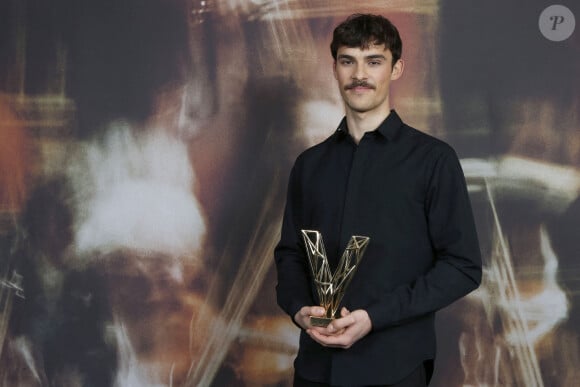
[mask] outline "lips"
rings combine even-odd
[[[351,88],[348,90],[353,90],[358,92],[359,91],[364,91],[373,90],[373,88],[371,87],[366,87],[358,86],[356,87]]]

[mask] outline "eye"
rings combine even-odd
[[[350,65],[354,62],[352,60],[348,59],[342,59],[338,62],[343,66]]]
[[[378,60],[373,60],[368,62],[368,64],[371,66],[380,66],[382,63],[382,61]]]

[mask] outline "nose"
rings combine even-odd
[[[356,66],[352,75],[352,79],[363,80],[367,78],[367,74],[365,64],[363,63],[357,63]]]

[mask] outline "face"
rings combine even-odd
[[[337,50],[337,58],[334,64],[334,75],[337,80],[341,95],[345,103],[347,113],[359,113],[378,112],[388,114],[390,109],[389,100],[390,81],[398,79],[402,75],[403,65],[401,59],[392,65],[392,53],[383,45],[372,45],[367,49],[342,46]]]

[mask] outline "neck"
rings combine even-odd
[[[346,120],[348,127],[349,133],[355,142],[357,144],[358,144],[366,132],[369,132],[377,129],[380,124],[387,118],[390,113],[390,108],[387,108],[386,111],[374,112],[356,112],[347,110],[346,115]]]

